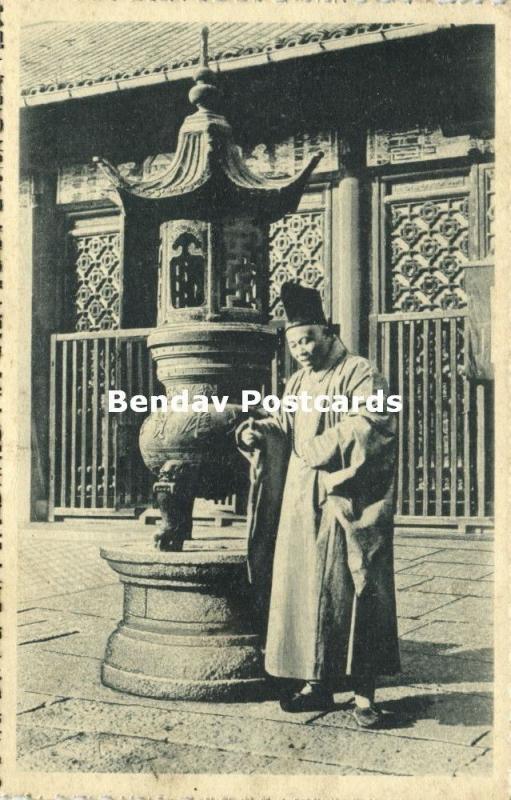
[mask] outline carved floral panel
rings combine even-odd
[[[468,259],[468,199],[466,195],[441,198],[414,200],[391,203],[388,212],[390,255],[392,282],[392,310],[404,312],[459,308],[466,306],[467,299],[464,287],[464,266]]]
[[[277,319],[284,318],[284,312],[280,299],[280,290],[283,283],[290,280],[297,280],[303,285],[318,289],[323,296],[324,287],[325,215],[324,210],[310,210],[288,215],[270,226],[270,315]]]
[[[73,258],[76,277],[75,305],[76,311],[76,331],[92,331],[113,329],[120,327],[120,284],[121,238],[119,231],[89,235],[76,235],[72,237]]]
[[[270,177],[290,177],[301,171],[309,160],[321,150],[323,157],[315,171],[316,175],[326,172],[334,172],[340,169],[340,161],[346,147],[345,142],[339,140],[336,129],[313,132],[301,132],[282,141],[260,143],[253,147],[245,150],[243,154],[249,167],[256,173]]]
[[[449,136],[445,135],[440,127],[422,127],[418,126],[404,131],[372,131],[367,134],[367,165],[371,167],[393,164],[421,162],[444,158],[458,158],[467,156],[470,152],[476,150],[485,154],[493,152],[494,147],[492,138],[475,137],[468,134]]]
[[[290,177],[301,171],[310,158],[320,150],[325,154],[314,174],[339,170],[345,146],[343,142],[338,140],[337,133],[334,129],[312,133],[301,132],[282,141],[260,143],[244,151],[247,162],[254,172],[268,176],[279,177]],[[65,165],[59,169],[57,180],[57,204],[71,204],[85,202],[109,200],[118,203],[117,193],[110,183],[106,175],[93,163]],[[116,165],[124,177],[144,181],[155,181],[166,173],[173,160],[174,153],[164,153],[149,157],[140,163],[130,162]]]

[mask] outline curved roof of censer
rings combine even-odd
[[[45,22],[22,27],[21,43],[21,85],[22,102],[26,105],[45,103],[182,79],[190,76],[197,64],[196,45],[201,25],[197,23],[112,22],[106,23]],[[209,56],[217,71],[229,70],[399,38],[424,34],[442,27],[408,23],[369,24],[280,24],[214,23],[209,27],[214,48]]]
[[[179,135],[176,152],[168,170],[162,175],[150,181],[127,180],[110,162],[100,158],[94,159],[107,175],[117,190],[127,213],[136,214],[154,213],[159,220],[192,218],[212,221],[232,216],[249,216],[270,222],[278,219],[296,208],[299,202],[308,178],[322,157],[323,153],[317,153],[297,176],[290,178],[265,178],[252,172],[244,161],[239,148],[234,144],[231,128],[221,111],[221,98],[216,75],[208,66],[209,58],[207,48],[208,28],[202,30],[202,65],[194,74],[195,84],[189,93],[189,100],[198,110],[184,119]]]

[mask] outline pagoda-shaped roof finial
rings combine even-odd
[[[200,66],[194,76],[195,86],[189,91],[189,101],[200,109],[211,112],[217,112],[219,107],[220,97],[220,92],[217,86],[217,78],[214,72],[209,69],[209,64],[208,41],[209,31],[207,27],[203,27],[201,31]]]
[[[315,155],[299,174],[289,178],[269,178],[253,173],[242,157],[241,152],[234,142],[231,127],[220,110],[221,94],[217,84],[217,74],[208,67],[208,29],[204,27],[201,31],[200,65],[194,75],[195,84],[189,92],[189,100],[198,109],[184,120],[179,134],[176,151],[167,171],[153,180],[127,180],[106,159],[94,158],[117,189],[126,212],[134,214],[153,210],[160,220],[181,219],[199,219],[211,221],[248,215],[259,220],[273,221],[296,209],[307,181],[323,154]]]
[[[200,62],[203,67],[208,67],[209,62],[208,45],[209,30],[207,26],[204,26],[201,30],[201,51]]]

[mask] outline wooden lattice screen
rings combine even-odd
[[[406,174],[374,181],[373,276],[375,304],[381,310],[371,318],[371,357],[390,381],[392,391],[403,396],[404,408],[399,417],[399,452],[397,482],[397,521],[406,524],[465,525],[486,524],[493,513],[493,383],[487,380],[471,381],[468,367],[470,346],[465,271],[475,261],[493,258],[493,210],[491,165],[418,175]]]
[[[465,372],[467,333],[466,313],[433,311],[406,315],[386,314],[373,318],[376,363],[389,380],[391,391],[403,397],[403,410],[399,415],[399,446],[396,499],[397,522],[427,521],[437,524],[468,524],[491,516],[493,512],[493,436],[492,421],[493,387],[491,382],[475,383],[467,379]]]
[[[134,394],[157,394],[162,391],[155,377],[154,367],[146,346],[147,329],[130,331],[109,331],[53,335],[51,345],[50,453],[50,518],[75,514],[99,514],[142,506],[150,501],[153,478],[142,462],[138,447],[138,433],[142,419],[141,415],[129,410],[121,414],[110,414],[104,404],[108,389],[123,389],[129,398]]]
[[[283,283],[290,280],[298,280],[304,285],[317,289],[321,293],[328,314],[331,308],[330,286],[331,258],[331,208],[329,187],[323,185],[312,189],[305,194],[297,211],[287,215],[270,226],[270,316],[275,320],[283,320],[284,312],[280,299],[280,290]]]
[[[100,216],[92,214],[71,215],[68,237],[68,258],[73,288],[74,312],[72,323],[76,331],[93,331],[117,329],[121,324],[121,299],[123,248],[122,219],[119,213],[110,212]]]

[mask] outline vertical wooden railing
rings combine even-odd
[[[468,320],[464,312],[422,312],[418,314],[381,314],[371,319],[372,358],[388,378],[392,392],[402,396],[405,404],[398,423],[399,447],[396,483],[397,523],[441,525],[488,519],[493,513],[493,388],[489,382],[474,383],[465,377]],[[144,466],[138,448],[138,434],[144,415],[128,411],[122,414],[108,414],[106,406],[107,389],[123,389],[129,395],[138,394],[149,395],[162,392],[146,344],[148,330],[133,330],[53,335],[51,345],[50,420],[50,519],[72,515],[91,516],[131,513],[152,503],[152,476]],[[281,395],[285,376],[290,370],[284,339],[280,336],[270,386],[263,389]]]
[[[152,486],[155,478],[144,465],[138,448],[138,435],[145,415],[128,410],[119,414],[107,412],[108,389],[123,389],[128,397],[138,394],[148,396],[165,392],[156,375],[155,366],[145,345],[150,329],[135,329],[52,335],[51,340],[50,414],[50,470],[49,519],[73,516],[133,515],[138,510],[153,504]],[[217,501],[198,500],[194,511],[197,517],[219,517],[223,514],[242,513],[244,499],[233,495]]]
[[[402,396],[404,405],[398,423],[399,443],[396,496],[396,520],[401,523],[464,524],[487,521],[493,514],[493,484],[492,480],[493,440],[491,421],[493,417],[493,385],[489,382],[475,382],[467,379],[468,319],[464,311],[441,311],[433,312],[380,314],[372,318],[371,334],[372,358],[389,380],[391,392]]]
[[[148,503],[151,497],[152,477],[143,464],[138,448],[138,433],[144,416],[128,410],[122,414],[109,414],[107,408],[108,389],[123,389],[128,395],[153,393],[156,382],[154,367],[146,346],[147,330],[107,331],[53,335],[51,342],[50,451],[50,518],[72,515],[100,515],[109,512],[127,512]]]

